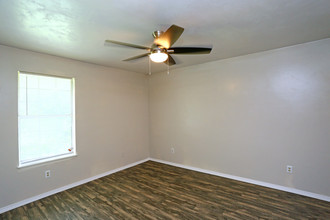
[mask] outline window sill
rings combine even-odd
[[[31,162],[27,162],[22,164],[19,164],[17,167],[18,169],[32,166],[46,164],[44,163],[55,162],[61,160],[72,158],[77,156],[76,152],[75,154],[69,154],[53,157],[44,159]]]

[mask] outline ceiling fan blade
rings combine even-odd
[[[105,45],[110,44],[115,44],[125,46],[134,48],[143,49],[150,50],[151,48],[144,46],[137,45],[128,43],[122,42],[111,40],[105,40]]]
[[[155,39],[155,44],[160,45],[166,48],[170,48],[178,39],[180,37],[184,30],[184,28],[174,25],[172,25],[168,30],[161,35]]]
[[[193,47],[172,47],[167,50],[168,53],[177,54],[209,54],[211,52],[212,48]]]
[[[164,63],[170,66],[177,64],[176,63],[172,56],[168,54],[168,59],[167,60],[162,63]]]
[[[149,53],[144,53],[146,54],[143,54],[136,56],[123,60],[124,61],[129,61],[141,58],[145,57],[149,55]]]

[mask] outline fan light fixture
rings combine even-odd
[[[148,57],[149,67],[151,66],[151,62],[162,63],[168,66],[171,66],[176,64],[174,57],[172,57],[172,54],[178,55],[183,54],[181,55],[192,54],[208,54],[212,51],[212,47],[208,48],[204,47],[172,47],[175,42],[179,39],[185,29],[173,24],[165,32],[158,30],[154,31],[153,34],[154,39],[153,43],[150,47],[144,46],[128,43],[112,40],[106,40],[104,44],[114,44],[128,47],[132,48],[145,50],[146,52],[142,54],[122,60],[127,61],[136,60],[142,58]]]
[[[159,63],[161,63],[167,60],[168,59],[168,55],[169,54],[165,53],[165,50],[158,48],[156,49],[149,55],[151,60],[154,62]]]

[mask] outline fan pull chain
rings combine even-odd
[[[151,61],[150,57],[148,57],[149,59],[148,58],[149,62],[149,75],[151,75]]]
[[[168,66],[167,71],[167,75],[171,74],[170,73],[169,68],[169,57],[167,60],[167,65],[168,63],[167,68]]]

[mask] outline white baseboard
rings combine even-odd
[[[41,199],[60,192],[64,191],[69,189],[86,183],[100,178],[109,175],[120,171],[137,165],[145,162],[149,160],[150,160],[150,158],[146,158],[146,159],[135,162],[104,173],[85,179],[68,185],[55,189],[27,199],[9,205],[4,207],[0,208],[0,214],[19,207],[27,204]]]
[[[203,169],[171,162],[166,161],[152,158],[149,159],[153,161],[170,165],[195,171],[213,175],[227,178],[235,180],[253,184],[270,188],[288,192],[313,198],[330,202],[330,197],[328,196],[323,195],[310,192],[292,188],[279,185],[251,179],[222,173]]]
[[[318,194],[292,188],[274,184],[269,183],[255,180],[236,176],[203,169],[171,162],[166,161],[152,158],[146,158],[146,159],[135,162],[118,168],[83,180],[61,187],[41,194],[9,205],[4,207],[0,208],[0,214],[19,207],[38,200],[69,189],[103,177],[120,171],[137,165],[145,162],[150,160],[153,161],[170,165],[187,169],[195,171],[213,175],[227,178],[244,182],[262,186],[279,190],[293,193],[305,196],[322,200],[330,202],[330,197],[328,196]]]

